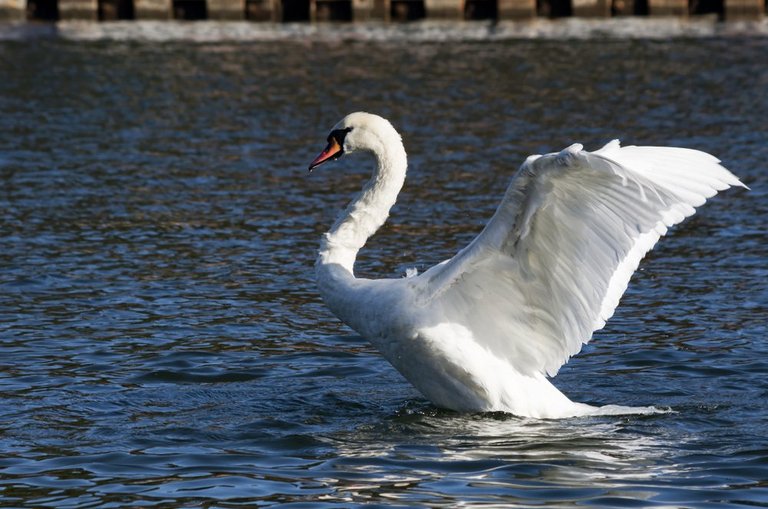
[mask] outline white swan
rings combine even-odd
[[[571,401],[547,380],[609,320],[641,258],[671,226],[694,213],[694,208],[721,190],[743,184],[711,155],[691,149],[660,147],[622,147],[614,140],[596,152],[586,152],[577,143],[558,153],[529,157],[515,174],[498,209],[481,233],[454,257],[415,277],[375,280],[356,278],[353,270],[357,253],[386,219],[405,180],[407,158],[400,136],[386,119],[360,111],[347,116],[336,125],[328,136],[328,145],[309,166],[310,171],[321,164],[356,151],[372,152],[378,164],[369,180],[322,240],[316,267],[319,291],[332,313],[372,343],[395,368],[435,405],[458,411],[503,411],[522,416],[549,418],[649,410],[614,406],[596,407]]]

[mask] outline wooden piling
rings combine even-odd
[[[26,2],[25,0],[0,0],[0,20],[17,21],[23,20],[26,16],[25,12]]]
[[[271,21],[278,22],[282,21],[282,3],[276,0],[244,0],[244,16],[246,20],[258,22]],[[307,14],[306,20],[309,19],[308,14],[309,10],[308,1],[306,10]]]
[[[463,2],[460,0],[424,0],[425,13],[427,18],[432,19],[458,20],[463,19]]]
[[[89,20],[94,21],[98,19],[98,5],[97,0],[58,0],[60,20]]]
[[[276,22],[337,21],[371,21],[396,22],[422,19],[467,20],[484,19],[511,20],[541,17],[598,17],[642,15],[683,17],[702,15],[715,15],[722,20],[762,20],[766,13],[766,0],[0,0],[0,20],[16,20],[33,19],[50,21],[135,19],[143,20],[194,19],[267,21]]]
[[[102,21],[127,20],[131,20],[135,19],[133,0],[98,0],[98,19]]]
[[[207,0],[208,18],[212,20],[244,20],[246,9],[245,0]]]
[[[611,0],[572,0],[572,14],[576,17],[607,17],[611,16]]]
[[[725,0],[725,20],[738,20],[761,19],[765,14],[766,5],[762,0]]]
[[[498,0],[498,16],[500,20],[507,20],[528,19],[536,17],[536,0]]]
[[[610,8],[612,16],[620,17],[636,15],[648,15],[648,5],[647,0],[613,0]]]
[[[688,0],[648,0],[648,4],[649,14],[652,16],[670,16],[687,17],[688,13]]]
[[[310,13],[312,21],[352,21],[353,17],[352,0],[312,0]]]
[[[139,20],[167,20],[172,18],[172,7],[171,0],[134,0],[135,17]]]
[[[390,21],[402,22],[403,21],[413,21],[426,18],[427,17],[425,0],[388,0],[389,6],[386,10],[384,19]]]
[[[374,10],[374,0],[352,0],[352,19],[355,21],[368,21],[372,19],[372,14]]]

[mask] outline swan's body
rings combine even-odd
[[[672,225],[678,223],[717,192],[741,183],[712,156],[695,150],[657,147],[621,147],[616,140],[591,154],[575,144],[559,153],[529,157],[516,173],[498,209],[483,231],[454,257],[415,277],[375,280],[354,277],[354,264],[358,252],[386,219],[403,184],[407,165],[406,154],[398,132],[383,118],[365,113],[352,113],[337,124],[328,139],[328,147],[313,162],[309,169],[354,150],[371,152],[378,162],[371,178],[322,240],[316,266],[318,286],[325,302],[336,316],[372,343],[396,369],[435,405],[459,411],[504,411],[523,416],[552,418],[634,410],[623,407],[595,407],[570,401],[547,380],[609,320],[641,258]]]

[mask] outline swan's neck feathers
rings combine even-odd
[[[404,183],[407,165],[407,157],[399,135],[395,134],[379,140],[370,148],[378,164],[372,176],[355,199],[351,202],[322,240],[317,262],[318,266],[339,265],[352,275],[357,254],[369,238],[384,224]]]

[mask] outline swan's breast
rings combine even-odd
[[[459,411],[483,411],[492,409],[497,398],[493,388],[494,384],[483,378],[483,374],[493,373],[487,369],[488,352],[479,348],[467,329],[458,324],[442,323],[436,325],[413,328],[402,334],[382,338],[382,342],[377,346],[388,361],[410,382],[429,399],[438,406]]]

